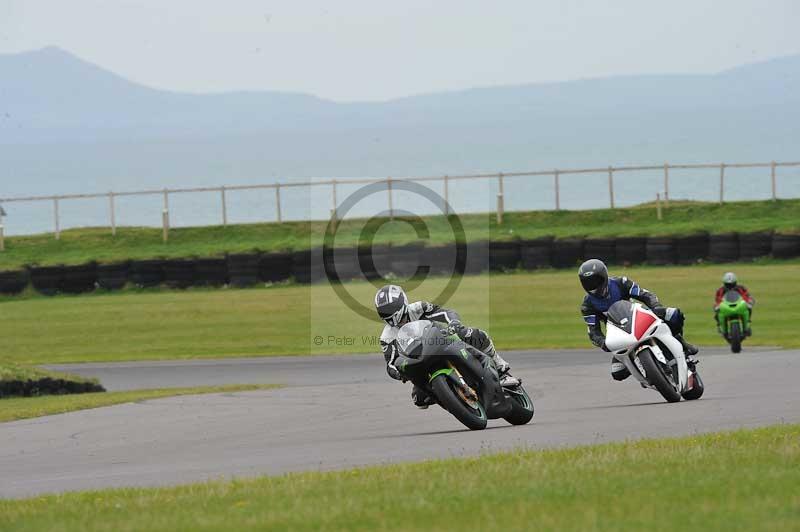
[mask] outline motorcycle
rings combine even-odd
[[[395,366],[405,378],[426,389],[436,400],[438,404],[471,430],[483,430],[487,425],[488,419],[502,418],[514,425],[522,425],[530,422],[534,414],[534,403],[520,382],[503,388],[492,359],[434,322],[425,319],[404,324],[397,335],[398,355],[395,361]]]
[[[741,343],[747,335],[746,332],[750,328],[749,317],[750,313],[746,302],[740,293],[736,290],[728,290],[724,295],[718,309],[718,318],[719,328],[722,335],[730,345],[732,353],[739,353],[741,350]]]
[[[682,396],[685,400],[695,400],[700,398],[704,391],[704,384],[695,367],[688,365],[681,344],[673,335],[667,324],[660,319],[650,310],[640,305],[623,300],[615,303],[608,309],[607,318],[606,346],[614,353],[614,357],[624,365],[643,387],[657,390],[668,402],[679,402]]]

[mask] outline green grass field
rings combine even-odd
[[[123,489],[55,495],[16,501],[0,501],[0,530],[107,530],[112,531],[145,530],[524,530],[702,531],[799,530],[800,522],[800,425],[784,425],[767,428],[698,436],[541,451],[524,451],[466,459],[455,459],[323,473],[316,472],[245,480],[211,482],[164,489]]]
[[[65,362],[369,352],[378,353],[377,337],[382,327],[376,318],[364,318],[347,309],[327,284],[311,286],[278,286],[254,289],[192,289],[185,291],[152,291],[74,296],[6,298],[0,304],[0,336],[3,340],[2,355],[6,361],[21,363]],[[583,294],[574,271],[547,271],[464,277],[454,297],[446,305],[459,311],[465,323],[488,329],[500,349],[545,348],[591,348],[579,311]],[[800,299],[800,263],[795,261],[724,265],[614,268],[611,274],[628,275],[657,294],[665,304],[679,306],[687,313],[687,338],[701,345],[725,345],[717,335],[712,315],[713,295],[725,270],[734,270],[758,299],[753,325],[754,335],[744,344],[800,347],[800,337],[797,333],[795,306]],[[409,293],[411,299],[432,299],[442,291],[447,279],[431,277]],[[370,308],[375,288],[364,281],[343,284],[356,300]]]
[[[160,228],[120,228],[114,238],[106,228],[94,228],[63,231],[57,242],[51,234],[6,238],[6,251],[0,253],[0,271],[13,269],[26,264],[79,264],[94,260],[102,262],[159,257],[209,257],[231,252],[286,250],[306,249],[321,244],[326,226],[326,222],[289,222],[172,229],[167,245],[162,242]],[[507,212],[503,226],[497,226],[494,214],[466,214],[460,216],[468,240],[526,238],[552,235],[560,237],[575,236],[611,236],[685,234],[701,231],[715,232],[730,231],[748,232],[772,229],[784,232],[800,232],[800,200],[780,200],[775,202],[769,201],[725,203],[673,202],[661,221],[656,219],[654,204],[630,208],[578,211]],[[375,242],[401,244],[417,240],[417,236],[407,223],[396,221],[384,226],[377,234]],[[449,243],[454,239],[446,217],[425,217],[430,234],[429,245]],[[352,246],[357,244],[364,220],[346,220],[340,224],[336,239],[336,246]]]
[[[0,422],[10,421],[63,413],[73,411],[166,397],[215,393],[227,393],[245,391],[273,389],[281,385],[237,384],[231,385],[137,390],[114,392],[43,396],[39,397],[9,398],[0,400]]]

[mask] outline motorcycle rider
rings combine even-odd
[[[621,300],[637,299],[651,309],[658,317],[666,322],[675,337],[681,344],[691,368],[696,362],[692,357],[698,353],[698,349],[686,341],[682,335],[685,318],[680,309],[662,306],[655,294],[646,290],[627,277],[609,277],[607,266],[598,259],[589,259],[580,266],[578,273],[581,285],[587,293],[581,305],[582,316],[588,327],[588,334],[592,343],[606,352],[610,352],[605,343],[605,336],[600,324],[608,321],[605,314],[611,305]],[[617,382],[625,379],[631,374],[624,365],[612,356],[611,367],[611,375]]]
[[[428,320],[447,324],[449,331],[455,334],[462,340],[492,358],[503,385],[519,384],[518,380],[509,374],[510,366],[496,351],[493,342],[487,333],[480,329],[467,327],[462,324],[459,316],[456,312],[425,301],[409,302],[403,289],[396,285],[385,285],[377,291],[374,302],[378,315],[386,324],[380,336],[380,344],[387,366],[387,375],[396,380],[406,381],[393,363],[398,355],[397,336],[401,326],[411,321]],[[425,409],[436,401],[421,387],[414,385],[412,392],[412,401],[418,408]]]
[[[739,285],[737,277],[734,272],[726,272],[722,278],[723,285],[717,290],[715,296],[714,315],[718,332],[721,332],[721,327],[719,321],[719,308],[726,292],[730,290],[735,290],[742,296],[747,306],[749,313],[748,325],[744,335],[749,336],[752,334],[750,324],[755,300],[744,285]]]

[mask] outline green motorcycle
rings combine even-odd
[[[741,344],[750,329],[749,317],[750,313],[746,302],[740,293],[735,290],[727,290],[719,307],[719,316],[718,314],[720,332],[729,344],[733,353],[739,353],[741,350]]]

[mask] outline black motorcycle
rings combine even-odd
[[[405,324],[398,333],[397,342],[400,352],[394,364],[403,376],[435,397],[438,404],[448,411],[471,430],[480,430],[486,427],[488,419],[502,418],[513,425],[522,425],[530,422],[534,414],[534,403],[520,382],[511,386],[502,386],[496,369],[491,358],[463,341],[435,322],[420,320]]]

